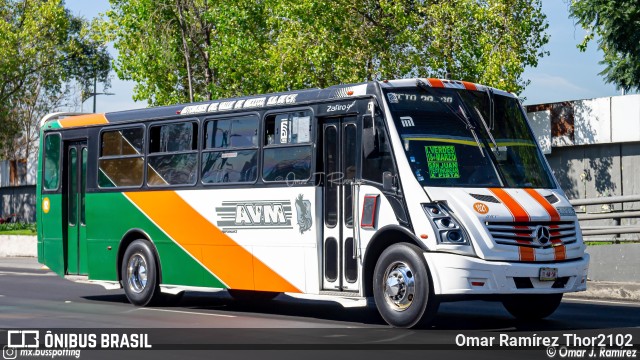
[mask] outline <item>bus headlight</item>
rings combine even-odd
[[[463,245],[470,245],[468,236],[458,221],[444,203],[435,202],[435,203],[423,204],[423,208],[434,228],[440,244]]]

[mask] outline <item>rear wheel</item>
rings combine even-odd
[[[423,258],[421,249],[416,246],[405,243],[399,243],[391,246],[384,251],[378,260],[374,271],[373,286],[374,297],[377,308],[384,320],[394,327],[408,328],[428,325],[438,311],[439,303],[433,293],[429,277],[428,268]]]
[[[561,302],[563,295],[564,294],[561,293],[557,294],[537,294],[517,295],[511,296],[502,301],[503,305],[508,312],[519,320],[537,320],[545,318],[551,315],[557,309]]]
[[[159,276],[156,258],[148,241],[142,240],[134,240],[127,248],[124,255],[122,263],[121,272],[122,284],[128,299],[132,304],[139,306],[146,306],[162,300],[162,296],[159,286]]]

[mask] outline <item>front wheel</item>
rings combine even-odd
[[[131,303],[138,306],[146,306],[156,302],[160,301],[162,297],[159,286],[159,277],[157,264],[155,256],[148,241],[142,240],[134,240],[127,248],[124,255],[122,263],[121,272],[122,283],[126,296]]]
[[[423,258],[421,249],[416,246],[405,243],[399,243],[391,246],[384,251],[378,260],[374,271],[373,286],[374,297],[377,309],[385,321],[395,327],[408,328],[428,325],[438,311],[439,303],[433,293],[427,265]]]
[[[564,295],[560,293],[558,294],[538,294],[514,295],[507,298],[502,301],[503,305],[508,312],[516,318],[520,320],[537,320],[545,318],[551,315],[559,306]]]

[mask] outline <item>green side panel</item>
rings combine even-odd
[[[81,153],[81,159],[82,163],[81,172],[81,176],[80,193],[78,206],[79,206],[79,222],[78,255],[79,260],[78,265],[80,274],[84,275],[88,274],[87,258],[86,227],[86,212],[85,207],[86,183],[88,152],[87,148],[83,146]]]
[[[117,258],[119,243],[126,233],[133,229],[139,229],[148,235],[152,240],[158,251],[162,275],[162,284],[223,288],[224,286],[219,279],[214,276],[174,242],[139,210],[121,193],[95,193],[86,195],[86,211],[88,266],[89,278],[96,280],[117,280]]]
[[[68,166],[69,182],[68,205],[67,242],[67,274],[78,274],[78,238],[79,233],[78,214],[78,197],[77,164],[78,158],[77,149],[73,147],[69,149],[68,156],[69,162]]]
[[[45,262],[44,255],[43,230],[42,229],[42,191],[41,187],[42,181],[42,159],[43,137],[44,139],[43,131],[41,130],[39,139],[38,161],[36,173],[36,219],[37,241],[37,250],[38,262],[42,264]]]
[[[39,259],[53,271],[63,277],[65,273],[65,251],[63,243],[62,204],[63,195],[57,194],[47,194],[40,199],[36,199],[36,203],[40,206],[45,198],[49,199],[50,209],[45,215],[44,211],[40,211],[41,216],[38,221],[39,225],[39,234],[38,238],[42,240],[42,251],[38,253]]]

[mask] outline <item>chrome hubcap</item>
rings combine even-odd
[[[145,260],[140,254],[136,254],[129,259],[127,269],[127,273],[129,288],[135,292],[138,293],[142,292],[145,288],[147,283],[147,265]]]
[[[408,265],[402,262],[396,262],[388,266],[385,272],[384,279],[385,283],[384,285],[385,299],[392,309],[399,311],[404,311],[412,304],[415,294],[415,285],[414,272],[410,269]]]

